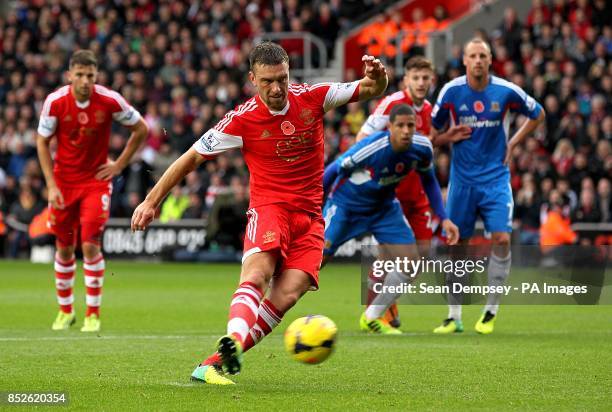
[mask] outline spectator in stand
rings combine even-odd
[[[541,248],[544,253],[550,253],[555,249],[553,246],[567,245],[574,244],[577,240],[577,235],[571,228],[570,220],[565,211],[565,205],[562,197],[555,189],[551,193],[549,203],[549,209],[544,218],[540,228],[540,242]]]
[[[570,140],[566,138],[562,138],[557,144],[554,152],[552,156],[552,161],[554,165],[556,173],[561,176],[567,176],[569,171],[573,165],[575,150]]]
[[[540,212],[541,204],[541,200],[538,193],[535,180],[531,174],[527,173],[522,176],[522,186],[516,195],[515,208],[515,218],[519,220],[520,226],[519,236],[521,245],[535,245],[539,244]]]
[[[601,216],[601,222],[606,223],[612,222],[612,195],[611,186],[609,178],[604,177],[600,179],[597,185],[597,193],[599,208]]]
[[[596,202],[596,196],[594,191],[590,188],[581,191],[580,196],[580,201],[578,207],[573,211],[571,219],[572,223],[597,223],[601,221],[601,215],[599,206]]]

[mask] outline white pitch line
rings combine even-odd
[[[216,335],[112,335],[104,336],[106,335],[97,336],[67,336],[45,337],[0,337],[0,342],[23,341],[68,341],[91,340],[158,340],[162,339],[171,340],[194,339],[219,337]]]
[[[179,382],[166,382],[165,385],[181,387],[192,387],[201,386],[201,383],[197,383]]]

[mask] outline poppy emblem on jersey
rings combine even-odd
[[[272,231],[267,231],[263,236],[263,244],[271,243],[271,242],[275,241],[276,237],[276,233]]]
[[[401,173],[405,168],[405,167],[404,163],[400,162],[395,165],[395,172],[397,173]]]
[[[478,113],[482,113],[484,111],[485,107],[483,102],[479,100],[476,100],[473,105],[474,111]]]
[[[105,113],[101,110],[97,110],[95,113],[95,117],[96,123],[104,123],[106,118]]]
[[[295,128],[293,124],[290,122],[286,120],[281,123],[281,128],[282,132],[286,135],[291,135],[295,132]]]
[[[86,124],[90,121],[89,120],[87,113],[83,112],[79,112],[77,116],[77,119],[80,124]]]
[[[306,124],[304,125],[309,125],[313,123],[315,120],[311,109],[305,108],[306,109],[302,109],[299,115],[300,119]]]

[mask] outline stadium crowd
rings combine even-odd
[[[120,92],[145,117],[151,132],[137,158],[114,183],[111,217],[127,217],[145,195],[147,190],[173,160],[242,99],[254,93],[246,78],[248,53],[256,36],[268,31],[308,31],[323,38],[330,52],[340,31],[351,26],[365,4],[383,6],[388,2],[337,1],[301,2],[297,0],[259,1],[203,1],[198,7],[183,1],[161,1],[155,7],[148,1],[113,2],[66,0],[45,1],[18,2],[0,21],[0,246],[8,239],[9,247],[2,252],[15,257],[29,240],[23,229],[46,207],[44,182],[36,156],[35,140],[38,118],[45,96],[64,82],[63,75],[71,52],[79,48],[91,48],[100,58],[98,82]],[[493,71],[519,85],[544,105],[547,114],[546,123],[512,154],[511,168],[515,202],[515,215],[522,244],[538,243],[541,226],[553,210],[568,222],[611,222],[612,128],[612,7],[604,0],[557,0],[550,2],[535,0],[527,19],[521,22],[510,7],[498,29],[489,33],[479,32],[491,42],[494,57]],[[233,195],[239,204],[246,205],[248,175],[240,154],[222,155],[188,176],[181,187],[173,191],[162,207],[161,220],[207,217],[220,194],[229,206]],[[375,102],[366,105],[354,103],[345,110],[331,110],[325,117],[326,158],[328,162],[347,149]],[[431,91],[430,99],[433,103],[442,84],[463,73],[460,46],[456,46]],[[449,152],[440,149],[435,160],[441,186],[448,184]],[[117,156],[128,137],[117,127],[111,135],[111,155]],[[296,57],[301,53],[300,44],[286,41],[283,45]],[[242,209],[231,206],[225,210],[243,221]],[[391,79],[388,94],[397,87],[398,79]],[[513,128],[524,119],[514,120]]]

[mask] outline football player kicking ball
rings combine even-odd
[[[438,183],[433,168],[433,149],[429,138],[414,133],[416,125],[416,116],[413,108],[405,104],[398,104],[390,110],[387,131],[374,133],[353,146],[338,159],[326,168],[324,176],[324,189],[332,188],[324,209],[325,235],[324,264],[329,260],[344,242],[368,232],[372,233],[379,244],[380,258],[391,260],[407,258],[411,260],[419,260],[419,256],[413,232],[405,218],[395,194],[396,187],[406,174],[416,169],[434,211],[441,220],[448,237],[448,244],[455,244],[458,239],[458,229],[446,216]],[[362,315],[360,323],[363,329],[382,334],[397,334],[402,333],[381,317],[387,309],[400,295],[387,293],[375,297]],[[402,283],[409,283],[415,275],[394,271],[387,274],[383,286],[396,286]]]
[[[514,147],[520,144],[544,119],[545,115],[542,106],[515,84],[489,74],[492,57],[489,45],[478,37],[465,44],[463,62],[466,67],[466,74],[447,83],[441,90],[432,114],[432,138],[435,145],[453,142],[447,208],[450,218],[458,224],[462,244],[467,244],[473,234],[476,218],[481,215],[487,232],[492,234],[492,252],[488,268],[488,281],[491,286],[503,285],[509,275],[511,262],[510,235],[512,230],[513,200],[508,163]],[[463,331],[461,316],[461,296],[449,295],[449,316],[433,332],[443,334]],[[483,312],[474,329],[481,334],[492,333],[501,297],[499,294],[490,294]],[[461,136],[438,135],[447,124],[468,126],[472,133]],[[509,136],[509,112],[519,113],[527,117],[527,121],[519,128],[513,136]]]
[[[97,75],[97,61],[92,51],[80,50],[72,55],[69,64],[68,79],[71,83],[49,94],[44,103],[37,132],[37,147],[39,160],[47,183],[50,212],[49,224],[56,237],[55,276],[57,298],[60,310],[52,326],[52,330],[65,330],[75,323],[75,315],[72,305],[74,300],[72,292],[76,267],[74,251],[80,228],[81,247],[83,252],[87,310],[81,332],[98,332],[101,326],[99,313],[105,265],[100,246],[100,238],[109,215],[112,184],[111,180],[124,169],[148,133],[146,124],[138,112],[119,94],[95,83]],[[131,135],[121,155],[114,162],[107,159],[111,125],[114,119],[131,130]],[[53,162],[51,158],[50,143],[54,135],[57,141],[57,151]]]
[[[318,288],[318,274],[322,258],[324,223],[321,215],[324,148],[323,119],[325,112],[346,103],[368,99],[383,93],[388,82],[385,68],[380,61],[364,55],[365,75],[361,80],[350,83],[289,84],[289,58],[284,49],[274,43],[264,42],[254,48],[249,57],[250,66],[249,79],[257,90],[257,95],[227,114],[216,126],[205,133],[190,149],[171,165],[144,201],[135,210],[132,219],[132,230],[143,230],[154,218],[157,207],[173,186],[205,160],[231,149],[240,148],[250,173],[250,202],[239,285],[232,298],[226,335],[217,340],[216,352],[194,369],[192,379],[215,384],[230,384],[234,383],[220,374],[221,369],[230,374],[237,374],[241,369],[242,353],[252,347],[271,331],[304,293]]]

